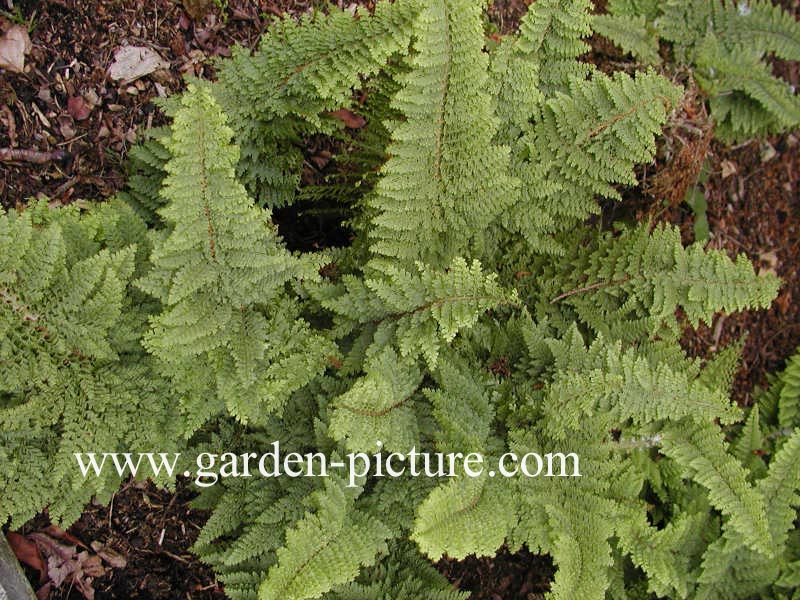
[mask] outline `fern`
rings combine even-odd
[[[151,320],[151,329],[144,339],[145,346],[176,377],[172,379],[192,414],[192,426],[199,426],[225,406],[229,412],[243,420],[257,419],[262,407],[278,412],[290,394],[324,368],[325,351],[334,352],[312,334],[284,293],[284,286],[289,280],[314,277],[322,262],[313,257],[295,258],[281,247],[266,211],[254,207],[233,174],[237,160],[236,147],[228,145],[232,134],[211,94],[205,87],[191,87],[182,100],[167,147],[173,156],[165,167],[167,172],[162,193],[169,203],[158,212],[173,230],[156,238],[151,258],[153,269],[137,283],[140,288],[161,300],[165,309]],[[218,397],[217,402],[209,402],[208,394]],[[218,369],[214,380],[206,375]],[[188,150],[195,143],[197,150]]]
[[[615,15],[603,14],[593,16],[592,27],[595,32],[607,38],[612,40],[626,52],[631,54],[641,63],[650,65],[660,63],[658,37],[653,29],[649,28],[644,14],[625,15],[613,14]]]
[[[560,93],[543,105],[541,117],[520,140],[514,167],[523,183],[523,189],[516,204],[504,219],[506,227],[524,235],[528,243],[536,249],[559,254],[565,250],[554,238],[554,234],[571,228],[574,224],[599,211],[596,195],[617,199],[621,197],[613,184],[632,184],[635,180],[633,168],[636,163],[652,160],[655,150],[653,135],[659,131],[668,110],[678,102],[678,90],[654,73],[641,74],[635,79],[620,73],[611,78],[596,72],[589,83],[578,78],[570,81],[570,94]]]
[[[0,483],[4,490],[26,490],[4,504],[0,518],[19,525],[47,506],[53,519],[73,522],[92,495],[107,499],[117,489],[121,478],[107,470],[102,477],[82,478],[73,453],[127,451],[173,451],[176,447],[170,440],[174,426],[169,423],[169,385],[154,373],[152,363],[136,344],[145,324],[147,305],[137,306],[128,287],[136,267],[136,218],[124,204],[116,203],[83,217],[76,208],[54,210],[43,200],[22,211],[0,215],[0,361],[0,428],[3,433],[2,456],[4,460]]]
[[[262,600],[298,600],[317,597],[330,590],[336,585],[348,582],[357,576],[360,566],[372,564],[377,553],[387,551],[385,540],[390,533],[380,521],[351,508],[347,492],[343,485],[325,483],[327,488],[313,499],[318,513],[307,515],[286,532],[286,546],[277,551],[278,563],[268,572],[268,577],[260,587],[258,596]]]
[[[287,18],[275,22],[263,37],[258,52],[253,55],[243,48],[235,48],[231,60],[220,63],[220,84],[214,90],[229,116],[242,152],[237,171],[242,180],[263,205],[276,207],[291,203],[300,179],[302,156],[295,145],[304,136],[321,131],[329,132],[336,127],[336,122],[325,114],[349,103],[352,88],[359,84],[361,76],[377,73],[392,55],[403,52],[408,48],[410,27],[416,13],[415,2],[401,1],[394,4],[380,3],[373,15],[359,13],[356,19],[349,11],[331,10],[328,15],[317,14],[304,16],[298,24]]]
[[[474,2],[449,0],[426,4],[417,20],[416,53],[410,61],[411,70],[401,78],[402,87],[395,97],[393,105],[406,119],[392,127],[393,144],[387,150],[392,157],[385,165],[371,204],[379,214],[373,219],[373,253],[409,262],[418,261],[443,267],[461,254],[472,238],[508,207],[515,182],[505,173],[509,149],[491,143],[496,127],[491,110],[491,101],[487,90],[487,57],[482,51],[480,6]]]
[[[785,81],[774,76],[771,67],[764,59],[770,55],[786,60],[800,60],[800,26],[791,14],[768,0],[751,0],[739,2],[732,0],[693,0],[686,2],[674,0],[657,5],[625,1],[609,3],[609,15],[595,17],[598,31],[647,64],[655,58],[648,50],[653,48],[654,38],[648,31],[654,29],[664,39],[674,43],[676,58],[691,65],[696,79],[709,97],[712,118],[716,123],[718,136],[725,140],[737,140],[789,130],[800,125],[800,103],[793,88]]]

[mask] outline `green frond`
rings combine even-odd
[[[584,419],[602,419],[609,429],[624,423],[629,419],[638,424],[669,421],[673,419],[690,418],[698,422],[712,421],[715,417],[730,423],[737,415],[725,393],[706,387],[699,381],[665,363],[651,365],[647,359],[631,349],[622,352],[621,345],[605,346],[601,337],[587,352],[591,356],[600,347],[599,361],[588,360],[586,366],[581,366],[578,357],[571,355],[564,364],[557,363],[558,373],[547,391],[543,410],[552,431],[568,437],[568,432],[580,430]]]
[[[701,373],[700,378],[703,382],[711,387],[715,387],[728,393],[732,391],[734,380],[740,366],[741,353],[747,336],[742,336],[739,340],[735,341],[716,353],[712,358],[707,361]]]
[[[421,381],[421,374],[412,360],[401,359],[391,347],[386,347],[379,353],[369,358],[365,367],[365,376],[361,378],[344,394],[332,400],[333,412],[330,418],[329,432],[335,439],[344,441],[350,452],[374,452],[380,450],[404,453],[419,445],[419,431],[412,396]],[[380,448],[376,447],[378,440],[383,444]]]
[[[515,507],[509,492],[509,487],[502,477],[492,478],[487,472],[480,477],[459,476],[435,488],[419,507],[411,538],[416,541],[423,553],[433,559],[446,555],[458,559],[474,553],[479,556],[493,555],[500,546],[516,522]]]
[[[363,11],[356,16],[345,10],[331,9],[328,14],[317,13],[303,16],[298,22],[285,18],[274,22],[262,39],[258,51],[252,54],[244,48],[234,47],[231,60],[219,62],[219,86],[214,86],[215,93],[235,129],[235,138],[242,151],[237,174],[262,205],[276,207],[291,204],[300,181],[303,157],[296,146],[304,136],[322,131],[331,132],[339,125],[324,114],[350,105],[352,91],[359,88],[363,77],[377,73],[393,55],[406,52],[409,46],[411,26],[418,11],[418,3],[413,0],[402,0],[394,3],[380,2],[373,16]]]
[[[158,212],[171,228],[169,234],[154,241],[151,272],[137,282],[141,289],[161,300],[165,309],[151,320],[151,329],[144,338],[145,347],[163,364],[181,376],[174,378],[195,421],[187,433],[219,411],[219,403],[200,408],[196,401],[206,404],[208,394],[217,394],[230,413],[244,421],[263,418],[261,410],[280,411],[289,395],[324,370],[327,356],[336,352],[321,336],[314,336],[305,322],[299,318],[297,308],[285,298],[285,283],[302,279],[316,279],[323,260],[314,256],[294,257],[282,247],[267,211],[257,208],[233,175],[238,156],[237,147],[229,143],[233,133],[208,88],[191,85],[174,117],[171,134],[165,144],[173,156],[164,168],[168,172],[161,195],[169,202]],[[195,375],[203,363],[220,369],[215,379],[204,379]]]
[[[640,62],[647,65],[659,64],[661,60],[659,53],[658,37],[655,31],[649,28],[644,15],[626,16],[615,14],[602,14],[592,16],[592,28],[595,32],[612,41],[624,51],[631,54]]]
[[[559,301],[574,306],[581,316],[596,330],[612,337],[621,336],[635,318],[645,320],[650,331],[656,332],[663,324],[675,328],[674,309],[681,307],[690,323],[696,327],[701,320],[709,324],[717,311],[732,311],[769,306],[780,285],[780,280],[773,276],[757,276],[750,262],[741,254],[734,262],[724,252],[716,250],[705,251],[699,243],[683,248],[678,229],[661,225],[650,232],[647,223],[632,229],[626,229],[617,237],[606,235],[599,237],[597,249],[589,252],[583,249],[576,274],[581,278],[562,286]]]
[[[324,596],[322,600],[465,600],[469,593],[458,591],[424,559],[419,554],[414,547],[407,543],[392,543],[390,547],[389,554],[381,563],[365,570],[356,582],[340,587],[336,591]]]
[[[547,511],[550,518],[550,529],[554,538],[552,549],[553,558],[558,567],[558,571],[552,585],[549,597],[553,600],[567,600],[575,598],[590,600],[604,600],[609,580],[608,571],[613,563],[608,539],[613,529],[611,523],[595,512],[585,510],[580,502],[563,507],[548,506]]]
[[[646,17],[648,21],[652,21],[660,14],[664,3],[659,0],[609,0],[607,4],[607,10],[609,14],[619,16],[636,16],[641,15]]]
[[[361,567],[373,564],[377,554],[387,552],[386,540],[390,534],[384,525],[375,518],[362,513],[353,507],[353,501],[341,484],[328,478],[325,489],[315,493],[314,504],[317,512],[307,512],[305,516],[286,532],[286,544],[277,551],[278,563],[270,569],[259,589],[259,600],[300,600],[316,598],[329,591],[337,585],[349,582],[357,576]]]
[[[165,203],[160,193],[166,173],[163,167],[171,157],[170,153],[163,143],[169,133],[167,128],[153,128],[148,131],[148,137],[141,143],[132,147],[128,155],[126,188],[119,195],[120,199],[128,203],[145,222],[152,225],[160,221],[157,212]]]
[[[162,402],[171,395],[164,383],[153,371],[135,343],[147,318],[141,307],[132,307],[126,296],[135,269],[136,244],[144,230],[125,206],[111,203],[84,217],[76,208],[51,209],[43,199],[22,212],[0,214],[0,364],[0,422],[4,463],[0,479],[3,489],[25,490],[25,494],[9,499],[0,512],[0,519],[19,525],[47,506],[53,520],[73,522],[94,493],[100,499],[111,497],[122,477],[108,468],[101,476],[82,477],[74,453],[105,452],[138,450],[152,452],[153,442],[168,453],[175,445],[160,442],[172,434]],[[158,390],[155,396],[140,395],[139,388]],[[142,362],[137,366],[122,364],[130,359]]]
[[[774,540],[769,528],[763,496],[748,483],[746,473],[742,466],[727,453],[718,427],[712,423],[696,424],[684,420],[681,424],[665,428],[662,443],[662,452],[680,464],[688,476],[708,489],[710,499],[714,506],[728,517],[730,527],[745,538],[748,547],[768,557],[774,556]]]
[[[787,362],[780,376],[781,385],[777,402],[778,414],[778,425],[783,428],[790,428],[800,425],[800,352],[796,352]]]
[[[584,38],[591,36],[591,0],[540,0],[530,6],[520,25],[517,46],[519,52],[525,55],[525,59],[538,63],[542,91],[548,99],[560,91],[566,91],[572,79],[584,79],[592,70],[592,66],[575,60],[590,49]]]
[[[766,466],[758,454],[763,451],[765,441],[761,431],[759,417],[759,411],[751,409],[739,435],[735,441],[731,444],[731,454],[737,458],[740,463],[749,469],[754,476],[763,476],[766,470]]]
[[[520,152],[512,170],[522,181],[522,189],[519,199],[503,218],[504,227],[520,232],[533,247],[547,247],[547,239],[599,212],[596,196],[620,199],[615,184],[635,184],[634,168],[636,164],[651,161],[655,153],[655,136],[659,134],[668,114],[679,102],[681,90],[654,72],[638,73],[635,78],[619,73],[611,77],[596,72],[590,81],[578,78],[569,79],[567,92],[560,92],[542,106],[541,117],[520,142],[525,150]]]
[[[800,473],[797,468],[800,457],[800,428],[796,428],[791,436],[770,461],[769,470],[767,476],[759,481],[757,486],[759,491],[764,499],[769,529],[776,546],[780,547],[785,543],[787,534],[794,527],[794,523],[797,518],[797,510],[800,506]]]
[[[487,440],[491,432],[491,426],[494,415],[494,409],[486,383],[470,370],[467,362],[454,355],[440,358],[436,377],[439,387],[435,389],[426,389],[425,393],[433,408],[433,414],[439,427],[437,450],[444,453],[453,452],[485,452]]]
[[[728,48],[739,46],[759,49],[762,53],[772,53],[786,60],[800,60],[800,27],[792,14],[769,0],[750,0],[739,2],[732,0],[709,2],[701,0],[670,0],[663,4],[663,15],[659,20],[659,28],[666,39],[689,46],[701,40],[708,31],[720,37]]]
[[[618,530],[621,549],[647,574],[650,591],[660,597],[688,597],[692,582],[697,576],[697,561],[699,557],[693,552],[704,546],[699,534],[708,528],[710,516],[706,513],[681,513],[661,530],[649,525],[645,514],[638,511],[630,516],[636,518]]]
[[[481,8],[479,3],[466,0],[427,1],[416,22],[415,53],[408,58],[411,69],[401,77],[402,87],[392,105],[405,119],[392,125],[392,143],[388,149],[390,157],[382,170],[382,175],[369,204],[377,214],[373,219],[372,250],[377,255],[394,258],[405,266],[421,261],[434,266],[444,266],[463,253],[470,242],[510,205],[516,184],[506,173],[509,156],[508,148],[492,143],[497,127],[488,90],[488,57],[483,51]]]
[[[435,366],[441,344],[452,342],[460,330],[473,326],[486,310],[500,306],[517,303],[516,295],[505,290],[499,285],[495,275],[485,275],[478,260],[468,264],[464,259],[456,258],[446,270],[434,269],[418,263],[409,271],[390,263],[372,262],[374,275],[363,280],[346,275],[340,285],[326,288],[310,289],[311,293],[317,294],[322,306],[338,316],[340,329],[349,333],[356,324],[377,326],[371,332],[374,345],[368,352],[374,352],[395,340],[401,355],[405,357],[423,356],[431,366]]]
[[[800,101],[789,83],[773,76],[771,68],[761,60],[761,53],[756,49],[744,46],[726,47],[710,34],[698,45],[696,78],[712,97],[711,104],[712,114],[723,134],[733,139],[740,139],[793,128],[800,124]]]

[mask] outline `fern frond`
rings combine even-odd
[[[148,350],[173,371],[194,420],[188,433],[219,410],[219,404],[207,404],[207,394],[217,394],[231,413],[244,420],[264,417],[260,409],[279,411],[291,392],[301,387],[324,369],[325,357],[335,352],[321,337],[314,337],[294,306],[282,299],[287,281],[316,278],[322,260],[313,257],[295,258],[281,246],[267,211],[256,208],[234,176],[238,152],[230,142],[232,131],[225,125],[225,118],[207,88],[192,85],[182,98],[166,145],[173,157],[167,164],[163,195],[169,202],[158,212],[172,228],[167,236],[156,240],[151,259],[154,268],[138,282],[140,288],[161,300],[165,309],[151,320],[151,329],[143,341]],[[221,369],[215,380],[197,377],[197,362]],[[262,307],[271,305],[272,314],[264,313]]]
[[[631,54],[642,63],[648,65],[660,64],[661,60],[659,53],[658,38],[655,31],[648,28],[648,24],[644,15],[626,16],[616,14],[602,14],[592,16],[592,28],[595,32],[612,41],[624,51]]]
[[[497,126],[487,88],[488,59],[482,49],[480,4],[465,0],[427,2],[416,22],[415,54],[408,59],[412,70],[401,76],[402,88],[395,97],[393,105],[406,119],[392,126],[392,143],[388,150],[391,157],[385,165],[369,205],[378,214],[373,218],[372,251],[377,255],[394,258],[405,266],[420,261],[441,268],[463,253],[472,238],[477,236],[510,204],[514,191],[514,182],[506,173],[509,150],[493,143]]]
[[[566,91],[572,79],[584,79],[592,70],[592,66],[575,60],[590,49],[585,39],[591,35],[591,19],[590,14],[591,4],[590,0],[541,0],[531,5],[520,24],[517,46],[519,52],[525,55],[525,59],[538,62],[542,93],[549,98],[561,91]]]
[[[286,545],[277,551],[278,563],[270,569],[259,589],[259,600],[301,600],[315,598],[331,590],[334,586],[348,582],[356,577],[361,567],[373,564],[377,554],[387,552],[386,540],[390,534],[384,525],[374,517],[362,513],[352,507],[352,499],[341,484],[328,479],[324,490],[317,492],[313,501],[317,512],[309,513],[286,532]]]
[[[769,528],[763,497],[747,481],[746,473],[739,463],[726,454],[720,430],[713,424],[691,424],[685,421],[681,426],[670,426],[663,431],[662,452],[677,461],[688,475],[693,479],[708,489],[710,499],[714,506],[729,518],[730,527],[742,535],[750,548],[768,557],[774,556],[774,541]]]
[[[546,239],[600,211],[595,199],[599,195],[616,199],[620,197],[614,184],[635,184],[634,165],[652,160],[655,152],[655,137],[660,131],[669,111],[678,103],[680,91],[668,81],[652,72],[638,74],[635,79],[621,73],[611,77],[596,72],[589,82],[577,78],[569,80],[569,93],[559,93],[543,105],[541,118],[522,139],[525,149],[513,166],[513,171],[524,182],[520,198],[502,222],[509,230],[521,232],[532,246],[541,247]]]
[[[406,52],[409,44],[411,25],[418,11],[417,2],[404,0],[394,3],[380,2],[373,15],[359,13],[357,18],[348,11],[332,9],[328,14],[305,15],[297,23],[288,18],[276,21],[262,38],[259,50],[253,54],[242,48],[234,47],[231,60],[220,63],[219,79],[222,85],[215,87],[215,93],[235,128],[235,138],[242,151],[237,174],[263,205],[277,207],[292,203],[295,191],[299,184],[303,157],[295,145],[305,136],[322,131],[332,132],[338,123],[323,114],[351,104],[352,89],[361,86],[361,77],[378,73],[392,55]]]
[[[344,440],[350,452],[373,452],[380,449],[405,453],[419,445],[419,429],[411,397],[421,381],[421,375],[414,362],[401,359],[391,347],[387,347],[377,354],[369,358],[365,367],[366,375],[356,381],[351,389],[332,401],[334,409],[330,419],[329,432],[334,439]],[[382,444],[381,449],[375,446],[379,440]]]
[[[495,554],[516,522],[515,507],[506,482],[501,478],[492,479],[486,472],[480,477],[475,478],[462,475],[434,489],[419,507],[411,538],[416,541],[423,553],[433,559],[446,555],[458,559],[474,553],[480,556]]]

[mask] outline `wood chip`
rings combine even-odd
[[[113,80],[120,81],[124,85],[149,74],[159,69],[166,69],[170,68],[170,63],[164,59],[155,51],[148,47],[136,46],[125,46],[120,48],[115,52],[114,59],[108,70],[109,75]]]
[[[25,57],[31,50],[32,46],[31,41],[26,28],[20,25],[12,25],[0,38],[0,68],[9,70],[15,72],[23,72],[25,64]]]

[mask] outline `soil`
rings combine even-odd
[[[322,4],[321,0],[151,0],[145,3],[134,0],[4,0],[0,5],[0,31],[17,22],[29,29],[32,45],[23,73],[0,72],[0,148],[38,152],[50,159],[40,162],[0,160],[0,204],[6,208],[24,204],[30,197],[45,196],[60,203],[108,198],[123,185],[125,153],[147,129],[164,122],[152,99],[180,91],[185,73],[212,78],[214,58],[227,56],[234,42],[253,49],[272,17],[286,11],[298,14]],[[642,169],[642,186],[625,192],[625,203],[611,212],[669,222],[680,227],[686,242],[693,242],[695,214],[681,201],[703,167],[710,175],[700,189],[708,204],[709,245],[734,255],[743,251],[760,269],[777,273],[786,282],[771,310],[719,317],[695,330],[687,326],[682,343],[692,355],[703,357],[747,334],[742,363],[734,389],[736,400],[748,404],[755,386],[764,384],[767,373],[775,372],[800,343],[800,204],[797,187],[800,176],[800,142],[796,133],[730,148],[711,140],[710,132],[692,139],[677,127],[667,132],[660,160]],[[111,506],[90,505],[67,534],[87,546],[97,541],[125,556],[126,564],[91,582],[97,598],[220,599],[225,597],[212,572],[187,552],[207,515],[190,507],[191,489],[179,482],[175,495],[146,484],[126,484],[115,496]],[[542,598],[554,569],[548,557],[502,549],[495,558],[442,561],[436,567],[459,588],[472,591],[471,600],[532,600]],[[156,51],[170,67],[128,83],[112,80],[106,72],[120,46],[146,46]],[[524,0],[496,0],[488,13],[498,32],[514,29],[528,5]],[[618,66],[623,57],[605,41],[593,38],[592,63]],[[688,100],[680,117],[702,131],[707,120],[697,104]],[[83,598],[78,590],[65,585],[41,596],[52,599]],[[798,64],[778,64],[778,68],[793,85],[798,85]],[[47,519],[43,514],[19,530],[24,534],[45,530]],[[798,0],[783,0],[782,5],[796,13]],[[38,585],[38,574],[30,570],[32,584]],[[371,8],[371,0],[357,2]]]

